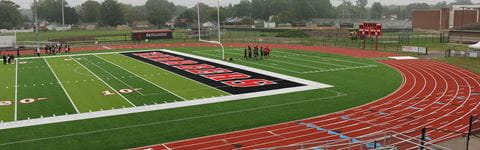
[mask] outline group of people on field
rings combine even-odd
[[[255,59],[255,60],[267,58],[270,56],[271,49],[267,47],[262,47],[254,46],[253,48],[250,46],[247,47],[249,48],[244,49],[244,59]]]
[[[44,49],[45,49],[45,54],[50,55],[56,55],[58,53],[62,53],[62,48],[65,54],[66,53],[70,53],[71,48],[70,45],[61,43],[57,43],[59,44],[47,44]]]
[[[9,54],[8,55],[4,55],[2,56],[3,58],[3,63],[4,65],[9,64],[14,64],[15,61],[15,57],[13,55]]]

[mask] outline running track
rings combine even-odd
[[[396,56],[397,54],[386,52],[369,51],[365,50],[334,47],[307,46],[300,45],[284,44],[262,44],[258,46],[268,46],[274,49],[278,48],[289,49],[305,50],[310,51],[316,51],[326,53],[345,55],[357,57],[368,58],[375,58],[391,56]],[[76,47],[71,49],[72,52],[85,51],[91,51],[111,49],[115,50],[116,49],[131,49],[136,48],[134,49],[161,48],[189,47],[217,47],[218,45],[207,43],[165,43],[161,44],[130,44],[110,45],[96,46]],[[231,47],[244,48],[250,45],[251,46],[258,45],[255,43],[225,43],[224,46],[227,47]],[[35,50],[24,50],[20,52],[22,55],[27,54],[33,54]],[[4,52],[2,53],[0,50],[0,54],[12,54],[15,55],[17,51],[12,51]],[[43,53],[43,50],[40,51]]]
[[[348,137],[356,137],[393,130],[414,137],[419,137],[421,128],[426,127],[443,129],[461,132],[467,132],[469,115],[480,116],[480,76],[457,67],[439,62],[427,60],[381,60],[380,62],[388,65],[399,71],[404,79],[402,86],[395,92],[381,99],[359,107],[339,112],[301,120],[257,128],[222,134],[178,141],[138,148],[155,150],[168,149],[183,149],[187,150],[206,149],[214,150],[223,149],[235,149],[240,147],[244,149],[257,149],[286,146],[302,143],[319,143],[323,141],[340,140],[339,135],[328,133],[333,131]],[[454,138],[461,135],[429,130],[427,136],[435,143]],[[321,127],[326,130],[320,131],[307,126]],[[369,52],[361,55],[353,54],[358,57],[368,56]],[[370,57],[377,57],[384,54],[375,53]],[[405,147],[401,149],[413,149],[418,147]],[[312,148],[319,145],[306,145]],[[303,49],[301,46],[296,49]]]

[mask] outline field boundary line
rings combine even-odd
[[[185,101],[188,100],[184,98],[166,89],[165,88],[158,85],[149,80],[146,79],[138,75],[137,74],[130,71],[123,67],[108,60],[102,57],[97,55],[92,55],[99,58],[103,60],[120,68],[140,78],[151,84],[156,86],[176,96],[180,98]]]
[[[76,112],[79,113],[80,113],[79,109],[76,106],[71,97],[63,85],[63,83],[62,83],[53,69],[46,59],[45,58],[43,59],[44,61],[47,65],[50,71],[51,71],[58,82],[69,100],[73,106]]]
[[[107,86],[111,89],[117,94],[133,106],[135,107],[137,105],[135,105],[129,100],[121,94],[115,89],[112,87],[102,79],[89,69],[85,66],[76,60],[77,59],[70,56],[71,59],[73,60],[88,71],[98,79],[101,81]]]
[[[14,60],[16,61],[15,64],[15,100],[14,104],[15,104],[14,116],[14,120],[17,121],[18,115],[18,101],[17,103],[18,99],[18,85],[19,87],[18,82],[18,59]]]
[[[298,104],[315,101],[335,98],[347,96],[345,95],[333,95],[335,96],[330,96],[305,100],[279,104],[253,108],[249,108],[240,110],[236,110],[219,113],[198,116],[192,117],[188,117],[177,119],[167,120],[141,124],[127,126],[105,129],[98,130],[83,132],[54,136],[25,140],[21,140],[13,142],[0,143],[0,146],[10,145],[15,144],[31,142],[46,140],[61,138],[68,137],[83,135],[112,131],[140,127],[153,125],[166,123],[182,121],[203,118],[217,116],[232,114],[236,113],[252,111],[285,106]],[[138,107],[133,107],[135,108],[146,107],[150,107],[148,106],[142,106]],[[131,108],[125,108],[128,109],[133,109]]]

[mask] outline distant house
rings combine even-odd
[[[276,23],[274,22],[264,22],[264,28],[276,28]]]
[[[53,24],[49,24],[45,26],[48,31],[67,31],[71,30],[72,26],[70,25],[65,25],[65,26],[54,23]]]
[[[206,22],[202,24],[202,27],[207,28],[214,28],[216,26],[214,22]]]
[[[132,23],[132,27],[135,28],[149,28],[155,26],[147,21],[133,21]]]

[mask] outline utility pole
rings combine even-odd
[[[62,1],[62,30],[65,31],[65,19],[64,4],[64,0],[60,0]]]
[[[38,20],[37,5],[37,0],[34,0],[34,10],[35,8],[34,12],[35,18],[34,17],[35,27],[35,31],[36,47],[36,53],[38,54],[40,53],[39,46],[39,25]]]

